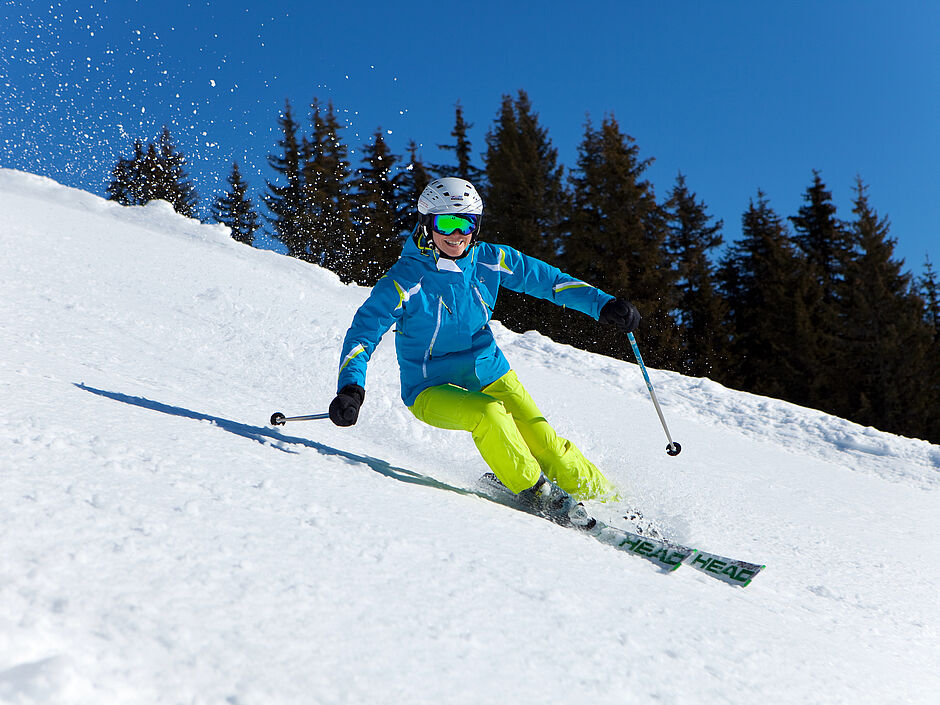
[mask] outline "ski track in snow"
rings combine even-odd
[[[273,411],[295,414],[324,411],[333,396],[340,341],[366,289],[344,286],[328,271],[232,242],[224,228],[185,220],[164,203],[127,208],[29,174],[0,169],[0,343],[0,703],[538,703],[564,696],[587,702],[933,704],[940,689],[938,591],[940,449],[779,401],[729,390],[713,382],[652,369],[650,373],[681,455],[673,459],[636,366],[563,346],[535,333],[516,335],[494,323],[500,344],[547,417],[622,487],[623,503],[589,508],[610,523],[635,506],[680,542],[769,566],[747,589],[731,588],[685,568],[666,576],[644,561],[474,495],[474,481],[485,469],[468,435],[443,432],[418,423],[399,400],[394,347],[389,335],[372,358],[361,422],[349,430],[321,421],[271,428],[265,424]]]

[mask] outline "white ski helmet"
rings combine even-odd
[[[418,211],[422,216],[461,213],[482,215],[483,209],[483,200],[473,185],[469,182],[463,179],[455,177],[446,177],[431,181],[423,191],[418,200]]]

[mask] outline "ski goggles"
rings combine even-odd
[[[470,235],[474,233],[477,228],[479,221],[479,216],[474,214],[443,214],[432,216],[431,224],[434,231],[444,235],[451,235],[457,232],[463,235]]]

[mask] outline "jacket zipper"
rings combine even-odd
[[[492,314],[492,308],[487,304],[480,291],[478,287],[474,286],[473,288],[488,317]]]
[[[439,333],[442,321],[442,309],[446,307],[443,301],[443,297],[439,297],[439,301],[437,309],[437,316],[436,325],[428,348],[425,353],[422,369],[424,378],[426,379],[428,375],[427,370],[427,364],[431,356],[434,344]]]

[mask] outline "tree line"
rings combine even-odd
[[[525,91],[503,97],[476,163],[462,106],[457,103],[451,142],[437,146],[451,155],[450,164],[424,164],[413,140],[404,155],[395,155],[378,128],[354,165],[333,105],[313,100],[306,123],[300,124],[289,100],[277,117],[279,139],[268,159],[271,174],[257,208],[236,162],[232,166],[226,191],[211,202],[211,219],[229,227],[234,238],[250,245],[261,225],[294,257],[331,269],[344,281],[372,286],[399,256],[403,240],[415,228],[415,200],[431,178],[447,175],[464,177],[479,187],[486,202],[482,238],[515,247],[636,304],[644,318],[638,333],[650,365],[694,376],[706,376],[726,386],[811,407],[887,431],[940,442],[940,307],[936,271],[927,259],[923,276],[916,279],[896,256],[888,218],[878,213],[860,176],[855,179],[851,214],[841,217],[820,172],[814,171],[797,213],[784,217],[774,210],[767,194],[758,189],[742,214],[738,237],[726,244],[723,222],[712,217],[681,172],[664,198],[657,195],[645,172],[652,162],[612,116],[586,123],[575,166],[564,168]],[[161,198],[192,218],[199,200],[185,170],[185,160],[166,129],[154,144],[135,143],[132,156],[120,159],[112,170],[109,197],[129,206]],[[543,301],[504,290],[493,316],[515,331],[537,330],[558,342],[627,360],[631,351],[620,333]]]

